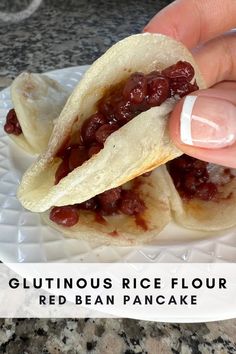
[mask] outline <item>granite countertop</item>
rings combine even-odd
[[[42,72],[55,69],[91,63],[108,48],[111,44],[132,33],[138,33],[153,15],[171,1],[151,0],[142,1],[130,0],[90,0],[0,0],[0,43],[1,47],[0,66],[0,88],[9,85],[14,77],[24,70],[29,70],[35,72]],[[236,353],[236,320],[201,324],[175,324],[159,323],[122,319],[81,319],[77,320],[67,319],[1,319],[0,324],[0,353],[18,354],[36,354],[40,353],[61,354],[91,353],[112,354],[137,354],[182,353],[186,354],[217,353]],[[35,7],[33,14],[27,18],[22,10],[26,9],[32,2]],[[18,12],[13,22],[8,23],[10,17],[2,12]]]
[[[54,319],[49,320],[41,319],[32,319],[14,320],[8,319],[6,320],[0,320],[1,327],[0,332],[0,353],[16,354],[39,354],[43,353],[58,354],[153,354],[206,354],[211,353],[219,354],[236,353],[235,341],[236,327],[236,322],[230,321],[219,322],[204,324],[175,324],[159,323],[122,319],[82,319],[78,320],[68,319]]]

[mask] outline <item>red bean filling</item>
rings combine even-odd
[[[21,134],[22,132],[22,130],[14,109],[11,109],[8,113],[6,117],[6,122],[4,126],[4,129],[7,134],[13,134],[17,136]]]
[[[78,222],[79,218],[79,215],[76,208],[73,206],[63,206],[61,207],[55,207],[51,210],[50,215],[50,219],[60,225],[62,225],[66,227],[69,227],[74,225]]]
[[[168,169],[173,181],[175,186],[181,197],[185,200],[190,200],[194,198],[206,201],[212,200],[216,200],[218,189],[221,184],[217,184],[210,181],[209,174],[207,168],[208,163],[194,158],[187,155],[183,155],[173,160],[167,164]],[[230,171],[228,168],[225,168],[223,172],[228,175]],[[233,178],[233,176],[230,177]]]
[[[145,75],[145,74],[138,72],[133,73],[125,82],[121,83],[110,89],[98,103],[97,108],[97,112],[89,117],[82,125],[79,135],[80,144],[74,145],[68,145],[62,149],[57,154],[62,160],[55,174],[55,184],[59,183],[60,180],[91,157],[102,149],[107,138],[114,132],[142,112],[146,111],[152,107],[161,105],[167,99],[175,96],[182,97],[189,93],[198,89],[196,82],[190,83],[194,76],[194,69],[188,62],[180,61],[162,71],[154,71]],[[122,213],[128,215],[137,215],[142,213],[146,206],[134,190],[125,191],[121,188],[116,188],[105,192],[81,204],[76,205],[77,210],[82,209],[98,212],[101,215],[109,215],[117,213]],[[61,213],[57,220],[57,215],[53,221],[62,225],[63,213]],[[54,207],[51,212],[54,216]]]
[[[55,207],[51,209],[50,215],[50,219],[60,225],[67,226],[69,227],[74,225],[78,222],[79,218],[79,210],[84,210],[91,211],[95,212],[98,216],[105,216],[120,213],[127,215],[136,216],[144,212],[145,208],[144,202],[140,199],[139,195],[132,190],[125,190],[120,187],[117,187],[96,196],[82,203],[71,206],[61,207]]]
[[[80,144],[74,145],[68,145],[61,150],[57,155],[63,159],[56,173],[56,177],[55,182],[56,184],[71,171],[82,164],[92,156],[97,153],[102,149],[107,138],[111,134],[139,114],[155,106],[161,105],[166,99],[177,95],[181,97],[189,93],[198,89],[197,83],[192,84],[191,81],[194,76],[194,69],[188,62],[180,61],[178,63],[163,70],[162,72],[154,71],[146,75],[138,72],[134,73],[124,82],[113,87],[98,103],[97,112],[89,117],[83,124],[79,133],[79,138]]]

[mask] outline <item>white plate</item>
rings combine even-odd
[[[212,262],[226,261],[231,262],[236,261],[236,230],[232,229],[214,234],[187,230],[180,227],[173,223],[169,224],[156,238],[151,244],[137,247],[120,247],[108,246],[65,238],[63,235],[43,224],[39,214],[29,212],[22,208],[16,197],[16,190],[22,175],[33,159],[12,143],[8,136],[3,131],[3,126],[7,112],[12,106],[9,89],[6,89],[0,92],[0,260],[4,262],[119,262]],[[47,74],[64,85],[72,89],[81,78],[88,66],[82,66],[53,71]]]

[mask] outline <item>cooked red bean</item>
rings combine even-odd
[[[181,79],[183,78],[190,82],[193,79],[194,75],[194,69],[191,64],[185,61],[180,61],[175,64],[170,66],[162,71],[162,74],[170,79]]]
[[[197,177],[203,177],[208,178],[209,177],[206,167],[207,166],[206,162],[196,159],[194,159],[193,164],[194,172]]]
[[[95,134],[98,128],[106,123],[107,121],[103,114],[98,112],[99,113],[97,113],[93,115],[84,122],[81,129],[81,136],[84,143],[85,144],[90,144],[96,141]]]
[[[88,156],[89,158],[96,154],[102,149],[102,145],[99,144],[95,144],[91,146],[88,151]]]
[[[96,199],[97,198],[92,198],[82,203],[76,205],[77,207],[77,208],[85,210],[96,211],[98,208],[98,203]]]
[[[122,99],[117,104],[114,109],[114,116],[116,121],[122,126],[134,117],[134,113],[132,110],[132,106],[130,102],[131,101],[126,101]]]
[[[135,215],[141,213],[145,210],[145,206],[143,202],[138,195],[134,192],[130,190],[124,190],[122,193],[120,204],[119,209],[120,207],[121,212],[127,215]]]
[[[189,82],[185,81],[171,81],[170,84],[170,88],[171,96],[173,96],[177,95],[182,98],[183,97],[190,93],[195,91],[199,89],[198,84],[197,86],[196,82],[192,84]]]
[[[137,104],[141,103],[144,99],[147,93],[147,80],[146,76],[142,73],[137,72],[132,74],[126,82],[123,91],[123,97],[127,100],[131,102],[133,104]]]
[[[98,129],[95,134],[96,139],[98,143],[103,144],[106,140],[108,137],[110,135],[120,127],[116,124],[105,124],[98,128]]]
[[[190,193],[195,193],[197,188],[198,188],[199,182],[198,183],[198,178],[195,176],[194,171],[193,173],[189,173],[185,178],[183,184],[184,182],[184,186],[189,192]]]
[[[73,147],[71,148],[69,158],[69,167],[70,171],[72,171],[76,168],[84,163],[88,158],[88,153],[86,148],[82,145],[77,145],[79,146]]]
[[[118,187],[109,190],[102,193],[97,196],[99,200],[102,204],[111,203],[115,202],[120,198],[122,189],[120,188],[122,187]]]
[[[70,139],[71,138],[67,137],[60,148],[59,149],[56,154],[56,156],[61,158],[64,159],[64,158],[69,156],[69,152],[70,152],[72,146],[70,144],[68,147],[68,144],[70,140]]]
[[[15,126],[14,133],[13,134],[17,136],[20,136],[18,135],[22,134],[22,130],[21,127],[18,122],[17,122]]]
[[[79,145],[71,145],[67,147],[66,147],[63,153],[63,157],[60,158],[65,158],[69,159],[70,154],[72,149],[78,146]]]
[[[9,123],[14,123],[18,120],[17,119],[16,113],[14,109],[10,109],[6,117],[6,122]]]
[[[114,202],[112,203],[101,204],[100,202],[100,206],[99,211],[101,215],[108,215],[117,214],[119,210],[118,206],[118,202]]]
[[[184,154],[185,155],[180,156],[180,157],[175,159],[171,161],[169,165],[174,168],[184,170],[186,172],[192,169],[193,159],[193,158],[189,156]],[[204,164],[204,169],[205,167],[205,162]]]
[[[10,123],[5,123],[4,128],[5,132],[8,134],[13,134],[15,129],[15,128],[14,124]]]
[[[100,208],[100,212],[104,215],[110,215],[118,212],[118,202],[120,198],[122,189],[119,187],[109,190],[104,192],[97,196],[99,203]]]
[[[156,76],[152,75],[148,80],[148,94],[147,101],[150,107],[158,106],[162,104],[169,96],[169,89],[170,91],[169,84],[169,80],[164,77],[160,75]]]
[[[22,130],[15,111],[14,109],[10,109],[6,117],[6,122],[4,126],[4,129],[7,134],[13,134],[17,136],[19,136],[22,132]]]
[[[206,201],[213,199],[216,195],[218,190],[217,191],[217,187],[214,183],[208,182],[209,183],[204,183],[200,184],[196,190],[196,196],[200,199]]]
[[[58,184],[61,179],[67,176],[70,171],[69,164],[69,163],[68,159],[64,159],[60,164],[57,169],[55,176],[55,184]]]
[[[78,212],[76,208],[72,206],[63,206],[61,207],[55,207],[51,210],[50,215],[50,220],[51,220],[59,225],[66,226],[64,227],[69,227],[73,226],[78,223],[79,219],[79,215]]]
[[[116,120],[114,113],[115,109],[115,108],[120,101],[122,100],[122,96],[120,91],[118,90],[111,94],[107,96],[106,96],[98,102],[98,111],[102,113],[106,118],[108,122],[110,122]]]

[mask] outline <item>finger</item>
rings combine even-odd
[[[232,91],[236,89],[235,85],[235,81],[225,81],[218,83],[213,86],[212,87],[212,88],[217,89],[218,89],[218,88],[223,90],[226,91],[224,90],[228,90]]]
[[[147,32],[166,34],[184,43],[189,48],[193,48],[200,44],[205,42],[235,27],[236,25],[236,0],[178,0],[173,3],[162,10],[150,21],[144,29]]]
[[[185,153],[196,158],[226,166],[232,167],[236,168],[236,82],[233,89],[229,89],[223,90],[219,84],[217,88],[208,90],[198,91],[193,95],[187,97],[177,104],[170,117],[169,126],[170,135],[177,147]]]
[[[196,50],[194,52],[194,57],[205,80],[208,87],[225,80],[236,80],[236,59],[235,61],[236,53],[236,32],[235,31],[223,35],[212,40],[208,42]]]

